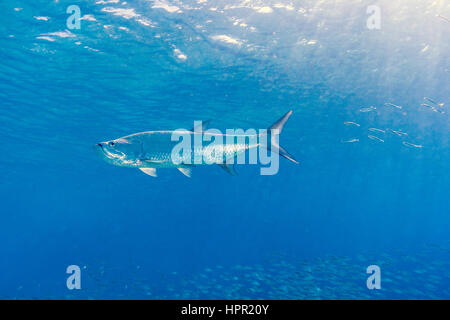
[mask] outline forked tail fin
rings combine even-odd
[[[293,110],[290,110],[282,117],[271,126],[268,129],[268,135],[270,139],[270,146],[267,146],[271,152],[275,152],[279,154],[289,160],[297,164],[300,163],[282,147],[279,144],[279,137],[285,124],[291,115]]]

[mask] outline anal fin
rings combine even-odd
[[[237,172],[235,171],[234,166],[233,164],[229,164],[225,163],[221,164],[219,163],[218,165],[228,173],[234,176],[237,176]]]

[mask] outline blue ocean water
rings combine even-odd
[[[450,57],[450,3],[445,0],[390,1],[386,0],[297,1],[241,0],[152,0],[31,1],[3,0],[0,4],[0,130],[1,140],[0,175],[0,299],[337,299],[450,299],[449,169]],[[217,166],[196,167],[190,180],[176,170],[161,169],[158,178],[152,178],[135,169],[115,167],[101,160],[91,148],[95,143],[142,131],[190,128],[195,120],[212,119],[212,128],[266,128],[291,108],[293,113],[280,138],[281,144],[300,161],[299,166],[281,158],[278,175],[260,176],[259,165],[237,165],[238,176],[231,176]],[[66,267],[73,264],[81,267],[81,290],[68,290]],[[381,270],[381,290],[369,290],[366,285],[368,265],[378,265]],[[72,29],[67,11],[72,4],[80,8],[80,29]]]

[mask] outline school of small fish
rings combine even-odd
[[[409,137],[408,133],[403,131],[399,129],[385,128],[381,129],[379,128],[371,127],[367,129],[370,133],[366,135],[368,139],[377,142],[385,142],[388,137],[387,133],[393,134],[399,137],[405,138]],[[440,102],[428,97],[424,97],[424,102],[419,105],[422,107],[428,109],[436,113],[444,115],[447,112],[444,109],[444,103]],[[401,144],[406,147],[416,149],[420,149],[424,147],[423,144],[418,143],[404,140],[401,140]],[[361,142],[360,137],[353,137],[341,139],[341,143],[348,143]],[[384,105],[386,107],[391,107],[398,110],[404,110],[404,107],[387,101]],[[361,113],[366,113],[371,112],[378,109],[374,106],[367,107],[363,107],[358,110]],[[345,121],[343,125],[357,127],[362,127],[361,124],[354,121]],[[406,111],[401,114],[406,116]]]

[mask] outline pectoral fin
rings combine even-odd
[[[156,168],[139,168],[139,170],[140,170],[146,174],[151,176],[153,177],[157,177]]]
[[[220,167],[230,174],[234,176],[237,176],[237,172],[235,171],[234,166],[233,164],[229,164],[225,163],[223,164],[218,164]]]
[[[192,172],[191,168],[186,168],[181,167],[177,168],[177,169],[186,176],[190,178],[192,173]]]

